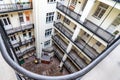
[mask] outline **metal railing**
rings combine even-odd
[[[28,52],[35,51],[36,47],[35,49],[35,46],[31,46],[33,47],[28,48],[24,51],[17,54],[18,57],[22,56],[28,53],[28,54],[30,53]]]
[[[76,64],[76,65],[79,69],[83,68],[81,66],[81,63],[80,65],[76,58],[74,58],[69,54],[71,53],[67,53],[66,50],[66,48],[64,46],[65,44],[58,35],[56,35],[52,37],[56,44],[60,46],[59,47],[62,49],[60,50],[64,50],[62,51],[66,53],[64,54],[67,54],[69,58],[72,62]],[[67,47],[67,46],[66,45],[66,47]]]
[[[56,8],[62,12],[67,15],[81,25],[90,31],[103,40],[108,43],[112,41],[115,37],[115,36],[105,30],[98,26],[88,20],[86,20],[83,24],[80,20],[80,15],[77,13],[71,10],[67,7],[63,5],[62,4],[57,2],[57,7]]]
[[[17,3],[11,4],[13,3],[9,4],[0,4],[0,13],[4,13],[18,11],[25,10],[32,9],[32,3],[30,2],[24,2],[22,3]]]
[[[29,24],[22,26],[13,28],[8,30],[6,30],[6,31],[8,35],[18,32],[26,30],[33,28],[34,28],[34,24]]]
[[[22,41],[20,41],[16,43],[12,44],[14,48],[17,47],[27,44],[31,42],[34,42],[35,40],[34,36],[33,38],[32,36],[30,39]]]
[[[59,23],[54,22],[54,26],[62,33],[72,42],[77,46],[75,47],[77,47],[82,51],[89,57],[93,60],[97,57],[99,53],[96,51],[94,50],[96,49],[94,49],[88,45],[85,41],[82,40],[82,38],[78,39],[77,38],[75,42],[70,38],[72,38],[72,34],[62,23],[58,22]]]
[[[71,38],[73,33],[65,27],[62,23],[58,22],[54,22],[54,26],[59,30],[66,36],[69,38]]]
[[[14,69],[16,69],[14,70],[30,78],[40,80],[69,80],[74,79],[74,80],[83,76],[87,73],[92,69],[100,62],[109,54],[110,54],[111,51],[115,49],[113,48],[116,48],[120,43],[120,37],[119,37],[113,42],[111,46],[110,46],[97,58],[87,66],[81,70],[77,72],[67,75],[61,76],[52,76],[54,77],[50,76],[46,76],[37,74],[29,71],[25,69],[16,63],[14,61],[10,56],[9,53],[11,52],[8,52],[6,47],[8,47],[6,46],[10,44],[7,42],[9,40],[5,40],[5,36],[4,38],[0,33],[0,47],[1,53],[3,57],[10,66]]]

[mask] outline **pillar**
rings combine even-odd
[[[72,37],[72,39],[74,42],[79,34],[80,30],[81,29],[77,26]]]
[[[86,18],[91,10],[94,4],[95,0],[88,0],[86,5],[81,16],[80,21],[83,22],[84,22]]]

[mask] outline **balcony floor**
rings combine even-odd
[[[60,72],[60,68],[58,67],[60,63],[56,57],[51,58],[51,62],[48,64],[42,63],[36,64],[33,62],[35,58],[33,55],[32,57],[30,57],[27,59],[25,59],[25,63],[21,65],[28,70],[42,75],[51,76],[57,76],[69,74],[69,72],[64,68],[62,72]]]

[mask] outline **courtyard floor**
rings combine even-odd
[[[60,62],[59,61],[56,57],[52,57],[50,61],[51,62],[47,64],[45,63],[41,63],[35,64],[34,62],[35,58],[36,57],[32,56],[30,57],[26,59],[25,58],[25,63],[21,65],[23,67],[28,70],[38,74],[49,76],[57,76],[69,74],[69,73],[64,67],[61,73],[59,66]]]

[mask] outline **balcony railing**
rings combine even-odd
[[[6,30],[8,35],[18,32],[26,30],[33,28],[34,28],[34,25],[33,24],[29,24],[27,25],[18,27],[7,30]]]
[[[82,38],[78,39],[74,42],[77,47],[81,50],[88,56],[93,60],[97,57],[99,53],[94,49],[88,45],[85,41],[81,40],[83,39]]]
[[[63,23],[57,22],[59,23],[54,22],[54,26],[67,37],[70,38],[71,38],[73,33],[62,24]]]
[[[66,60],[64,64],[70,71],[71,72],[73,73],[79,71],[77,69],[70,61]]]
[[[101,38],[103,40],[108,43],[112,41],[113,40],[115,36],[105,30],[98,26],[97,26],[93,23],[87,20],[85,21],[87,22],[83,23],[80,21],[80,15],[77,13],[71,10],[67,7],[61,4],[62,3],[57,3],[57,9],[61,11],[62,12],[67,15],[74,20],[87,29],[93,33],[97,36]]]
[[[32,46],[32,47],[26,49],[25,51],[21,52],[19,50],[19,53],[16,53],[18,57],[20,57],[28,53],[29,55],[29,52],[35,51],[36,48],[34,47],[36,46]]]
[[[62,40],[61,39],[59,36],[55,35],[56,36],[52,37],[55,42],[56,42],[65,52],[67,48],[67,44]]]
[[[12,44],[14,48],[17,47],[27,44],[31,42],[34,42],[35,40],[35,38],[33,37],[29,39],[24,41],[20,41],[14,44]]]
[[[85,41],[82,40],[82,38],[76,40],[75,42],[71,39],[72,35],[72,34],[62,23],[58,22],[59,23],[54,23],[54,26],[63,34],[72,42],[82,51],[89,57],[93,60],[97,57],[99,53],[94,49],[88,45]]]
[[[21,3],[9,4],[0,4],[0,13],[4,13],[18,11],[25,10],[32,9],[32,3],[30,2],[23,2],[25,3]]]
[[[55,47],[57,46],[54,46],[54,51],[55,55],[60,59],[58,60],[62,60],[63,56],[63,54],[59,51],[60,50]]]
[[[58,35],[55,35],[53,38],[53,39],[57,45],[59,45],[61,49],[62,50],[67,54],[70,59],[70,61],[71,59],[73,63],[75,63],[78,68],[80,69],[82,68],[78,65],[80,64],[76,62],[78,61],[73,61],[76,59],[73,59],[70,55],[69,57],[69,53],[66,52],[66,48],[62,46],[65,46],[65,44]],[[66,47],[67,47],[67,46],[66,45]]]
[[[72,51],[69,53],[70,58],[71,57],[82,69],[85,68],[87,66],[86,62],[83,61],[80,57],[81,56],[78,56],[76,52]]]

